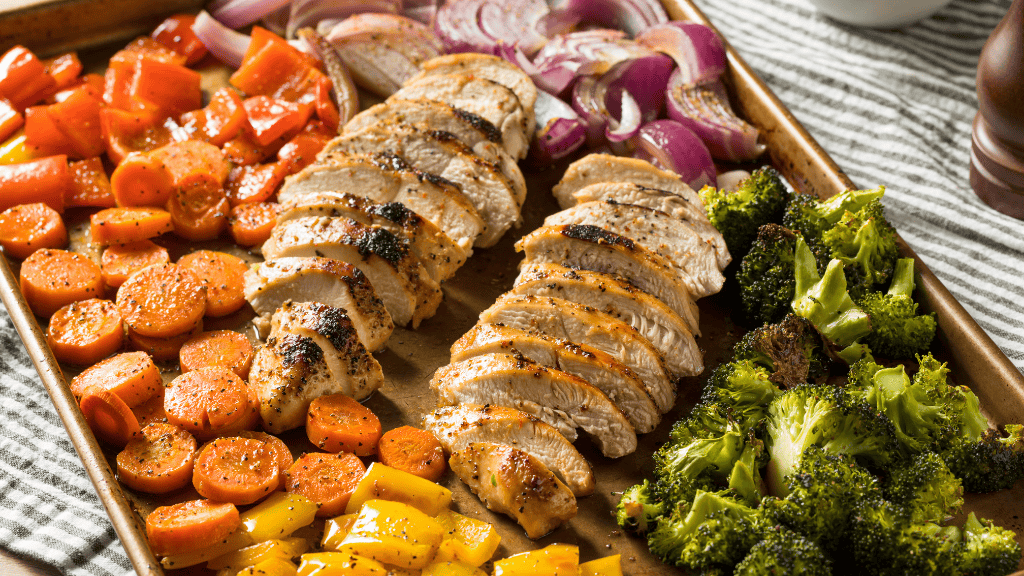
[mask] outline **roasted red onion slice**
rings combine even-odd
[[[633,37],[653,25],[670,21],[659,0],[561,0],[553,5],[554,9],[562,10],[575,16],[584,23],[593,24],[607,28],[614,28],[623,30]]]
[[[715,159],[737,162],[753,160],[763,153],[766,147],[758,142],[759,132],[756,128],[736,116],[729,103],[727,94],[723,85],[717,81],[687,88],[683,83],[681,73],[677,70],[670,79],[668,90],[668,113],[669,117],[683,124],[701,138]]]
[[[404,0],[402,4],[402,15],[426,25],[432,26],[438,7],[438,0]]]
[[[643,115],[640,107],[636,101],[629,92],[622,90],[619,95],[621,114],[618,121],[614,117],[610,118],[606,132],[606,136],[609,141],[613,143],[620,143],[632,138],[638,133]]]
[[[434,29],[443,41],[448,52],[481,52],[498,56],[498,47],[502,45],[517,46],[528,56],[533,54],[547,42],[547,33],[552,24],[549,20],[550,9],[543,0],[448,0],[438,9],[434,23]]]
[[[677,21],[673,21],[653,26],[635,38],[637,42],[653,50],[665,53],[674,59],[682,72],[681,81],[686,87],[717,80],[726,69],[726,53],[721,38],[710,28],[696,23]]]
[[[586,126],[577,114],[567,103],[540,89],[535,107],[537,128],[535,139],[531,147],[531,155],[537,163],[544,164],[567,156],[582,146],[586,139]]]
[[[290,0],[227,0],[225,1],[212,3],[210,7],[210,14],[221,23],[230,28],[239,28],[251,24],[276,11],[288,6]]]
[[[230,29],[221,24],[205,11],[200,11],[196,18],[192,28],[197,37],[212,55],[222,62],[234,68],[240,67],[246,50],[251,40],[249,36]]]
[[[559,95],[574,82],[577,77],[605,73],[619,62],[652,55],[654,52],[626,38],[626,34],[619,30],[598,29],[557,35],[548,42],[537,54],[533,61],[536,73],[524,67],[540,88]]]
[[[589,147],[595,147],[605,142],[605,134],[608,123],[609,115],[603,101],[603,94],[596,93],[597,78],[589,75],[580,79],[573,88],[572,95],[572,108],[577,112],[584,123],[587,135],[586,140]]]
[[[633,138],[642,123],[658,117],[664,105],[664,89],[674,65],[671,59],[663,55],[653,53],[639,58],[621,61],[600,77],[588,76],[581,78],[574,87],[572,99],[573,107],[587,124],[588,144],[596,147],[606,139],[614,143],[621,143]]]
[[[707,185],[716,185],[716,170],[710,154],[699,137],[679,122],[664,119],[651,122],[641,127],[635,141],[637,147],[633,156],[648,161],[660,168],[675,172],[696,191]]]
[[[342,19],[353,15],[365,13],[383,13],[398,14],[402,8],[402,0],[334,0],[330,1],[316,0],[291,0],[291,8],[287,28],[287,36],[292,37],[298,29],[308,26],[314,26],[323,19]]]

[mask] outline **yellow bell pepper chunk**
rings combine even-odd
[[[302,555],[298,572],[298,576],[388,576],[389,570],[381,563],[371,559],[350,554],[335,552],[321,552]]]
[[[23,163],[42,157],[33,147],[27,146],[26,137],[22,129],[20,130],[0,145],[0,165]]]
[[[188,567],[203,563],[253,544],[252,536],[241,528],[224,539],[206,548],[186,553],[164,557],[159,561],[163,567],[169,569],[175,569]]]
[[[341,543],[348,534],[358,515],[354,513],[339,516],[330,519],[325,522],[325,528],[321,547],[327,550],[333,550],[337,551],[340,547]]]
[[[272,539],[286,538],[299,528],[306,526],[312,523],[318,507],[316,503],[301,495],[284,492],[275,492],[261,503],[241,514],[242,528],[251,535],[253,542],[259,542]]]
[[[406,503],[431,516],[435,516],[448,507],[452,497],[451,491],[433,482],[406,472],[375,462],[368,469],[357,485],[347,505],[346,513],[353,513],[358,511],[364,502],[374,499],[379,499]]]
[[[269,558],[254,565],[243,569],[237,572],[235,576],[297,576],[297,568],[291,561],[278,558]]]
[[[436,516],[436,520],[443,526],[446,532],[435,556],[437,562],[459,561],[475,566],[480,566],[492,558],[500,543],[500,536],[491,524],[446,509],[440,514]]]
[[[579,576],[623,576],[621,568],[620,554],[616,554],[580,564],[579,571]]]
[[[486,573],[475,566],[461,562],[456,562],[449,561],[439,562],[435,561],[424,568],[420,576],[487,576]]]
[[[542,549],[515,555],[494,562],[494,576],[578,576],[579,570],[579,552],[577,546],[558,544],[553,544]]]
[[[275,558],[287,560],[298,557],[309,549],[309,543],[303,538],[286,538],[281,540],[274,539],[261,542],[221,556],[208,562],[206,567],[212,570],[220,570],[229,568],[236,572],[246,567],[255,565],[265,560]]]
[[[363,505],[355,522],[339,547],[339,552],[363,556],[401,568],[421,569],[433,560],[434,554],[444,535],[444,529],[437,521],[408,504],[383,500],[370,500]]]

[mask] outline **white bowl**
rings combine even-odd
[[[870,27],[886,28],[904,26],[926,18],[946,5],[952,0],[810,0],[822,13],[836,20],[855,25]]]

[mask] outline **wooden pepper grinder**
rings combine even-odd
[[[981,53],[977,75],[977,90],[979,101],[979,110],[973,124],[970,182],[976,194],[985,202],[1002,213],[1024,220],[1024,0],[1015,0],[1006,15],[990,36]]]

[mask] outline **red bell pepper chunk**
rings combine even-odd
[[[294,100],[296,95],[302,92],[302,87],[308,85],[307,91],[312,92],[315,80],[309,80],[310,70],[319,72],[311,62],[311,58],[298,50],[276,35],[259,27],[254,27],[251,40],[241,66],[230,78],[230,83],[250,96],[259,95],[271,96]]]
[[[65,198],[65,205],[69,207],[100,207],[105,208],[114,207],[116,204],[109,180],[100,157],[94,157],[88,159],[69,163],[69,169],[71,177],[71,185]]]
[[[293,138],[278,151],[278,160],[287,167],[286,173],[290,175],[296,173],[316,160],[316,156],[326,145],[331,139],[319,135],[302,132]]]
[[[290,132],[299,130],[305,125],[311,115],[312,109],[310,105],[285,101],[264,96],[255,96],[244,101],[244,106],[248,119],[246,129],[256,142],[262,146],[266,146]]]
[[[42,105],[28,108],[25,112],[25,127],[26,145],[35,149],[36,155],[44,156],[61,155],[75,155],[73,144],[55,122],[50,113],[49,106]]]
[[[24,116],[7,99],[0,97],[0,142],[5,141],[24,124]]]
[[[71,180],[66,157],[62,155],[57,155],[17,164],[0,165],[0,188],[3,192],[0,196],[0,212],[17,205],[43,202],[58,212],[64,213],[64,199],[71,184]]]
[[[84,86],[74,90],[63,100],[48,107],[50,118],[69,141],[73,150],[78,158],[89,158],[103,153],[104,149],[100,119],[101,102],[93,94],[93,89],[89,86]]]
[[[212,97],[210,102],[205,108],[185,113],[180,118],[181,125],[196,137],[218,146],[223,146],[226,142],[235,137],[245,124],[246,116],[242,101],[236,92],[229,88],[220,88]]]
[[[140,61],[147,60],[170,64],[184,65],[185,58],[162,44],[148,37],[140,37],[118,52],[111,58],[104,76],[104,100],[108,106],[124,110],[138,109],[140,107],[135,100],[132,91],[139,71],[138,66]]]
[[[130,93],[135,108],[155,108],[166,116],[175,116],[202,107],[201,75],[197,72],[177,64],[162,62],[142,57],[136,64],[136,70]]]
[[[111,62],[116,62],[121,61],[133,63],[139,59],[143,58],[181,65],[184,65],[187,58],[161,43],[149,37],[143,36],[137,38],[120,51],[111,58]]]
[[[38,102],[55,87],[56,81],[47,73],[44,65],[32,52],[22,46],[16,46],[6,52],[0,59],[0,97],[6,98],[17,110],[22,110]]]
[[[190,66],[201,60],[207,53],[206,47],[196,36],[192,29],[196,16],[184,14],[179,14],[168,17],[157,27],[151,35],[153,39],[185,57],[185,65]]]
[[[119,163],[132,152],[147,152],[161,147],[172,141],[170,131],[161,121],[159,116],[154,111],[126,111],[113,108],[104,108],[100,113],[100,120],[103,139],[108,156],[113,163]]]
[[[314,92],[315,98],[315,108],[317,116],[320,120],[333,131],[337,131],[340,124],[340,114],[337,106],[330,96],[330,92],[332,88],[332,81],[326,76],[324,76],[316,81]]]
[[[83,67],[76,53],[69,52],[44,62],[46,71],[54,80],[56,89],[61,90],[69,87],[76,83],[82,71]]]
[[[273,162],[265,164],[242,166],[237,166],[231,170],[225,188],[229,200],[233,208],[239,204],[265,202],[274,196],[287,173],[287,165],[283,162]]]

